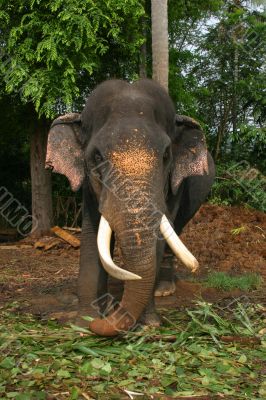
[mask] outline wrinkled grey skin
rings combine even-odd
[[[157,84],[150,80],[141,80],[131,84],[118,80],[110,80],[99,85],[88,99],[82,114],[68,114],[57,119],[53,122],[49,135],[46,164],[56,172],[66,175],[74,191],[83,185],[83,215],[80,266],[78,283],[79,315],[102,316],[106,306],[107,276],[100,262],[96,241],[101,214],[107,219],[115,235],[124,264],[128,270],[141,276],[142,280],[126,282],[124,288],[124,294],[117,311],[106,319],[94,321],[90,326],[93,331],[102,335],[112,336],[123,330],[128,330],[134,323],[142,318],[149,323],[155,323],[159,321],[154,309],[154,292],[159,280],[163,281],[167,292],[167,283],[171,284],[171,275],[160,274],[160,267],[165,247],[165,241],[160,238],[159,231],[160,219],[164,213],[173,223],[176,233],[180,234],[185,226],[202,204],[209,192],[214,178],[214,163],[206,148],[204,135],[198,123],[190,118],[175,114],[174,107],[167,93]],[[127,319],[122,316],[127,313]]]

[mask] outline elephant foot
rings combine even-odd
[[[143,325],[154,327],[159,327],[162,323],[161,317],[159,316],[155,310],[152,311],[143,313],[143,314],[139,320],[139,322]]]
[[[156,297],[164,297],[169,296],[175,293],[176,289],[175,281],[174,280],[168,281],[163,280],[159,282],[155,290],[154,295]]]
[[[155,327],[159,327],[162,323],[162,321],[160,317],[156,311],[154,300],[154,298],[152,295],[146,307],[142,313],[139,319],[139,323],[146,326]]]

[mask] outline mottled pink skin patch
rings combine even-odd
[[[53,171],[64,175],[68,178],[72,191],[77,191],[80,187],[84,179],[84,157],[83,152],[75,137],[75,135],[71,125],[63,124],[56,125],[49,131],[48,139],[46,161],[46,168],[52,168]]]
[[[189,149],[183,157],[179,157],[175,166],[174,165],[174,170],[172,178],[172,181],[176,187],[180,184],[183,179],[188,176],[192,176],[208,174],[209,172],[208,168],[207,151],[203,146],[199,148],[194,149]]]

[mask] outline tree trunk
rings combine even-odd
[[[222,143],[224,136],[226,128],[226,126],[232,105],[232,99],[227,105],[225,102],[224,106],[224,110],[222,115],[221,116],[221,121],[218,130],[216,145],[214,160],[217,161],[219,157]]]
[[[167,4],[167,0],[152,0],[151,3],[152,27],[152,46],[153,68],[153,79],[160,83],[168,92],[168,77],[169,61],[168,38],[168,23]]]
[[[32,200],[32,217],[37,223],[33,225],[31,235],[37,238],[49,233],[51,227],[53,222],[52,199],[51,176],[51,171],[45,169],[45,160],[47,143],[48,127],[44,120],[38,119],[33,133],[31,137],[30,150],[31,172]]]
[[[232,122],[233,130],[234,138],[237,132],[237,92],[238,72],[238,48],[236,43],[235,42],[234,55],[234,62],[233,81],[233,92],[232,111]]]

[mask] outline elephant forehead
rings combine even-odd
[[[141,148],[131,148],[118,151],[112,151],[110,156],[112,164],[121,172],[133,176],[143,176],[148,174],[152,172],[157,163],[157,158],[154,150],[148,150]]]

